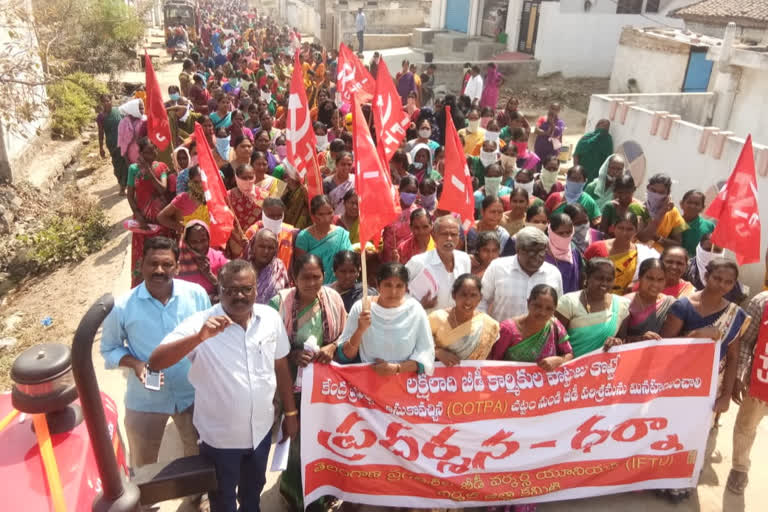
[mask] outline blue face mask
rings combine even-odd
[[[417,195],[416,193],[400,192],[400,199],[402,204],[407,207],[410,207],[416,199]]]
[[[565,198],[567,203],[572,203],[577,202],[582,193],[584,188],[586,184],[585,182],[575,182],[570,180],[566,180],[565,189]]]
[[[178,101],[180,98],[180,94],[176,93],[173,93],[169,95],[170,99],[174,101]]]
[[[230,136],[225,137],[216,137],[215,142],[216,149],[218,153],[222,158],[226,160],[228,158],[230,146]]]

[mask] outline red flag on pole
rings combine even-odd
[[[145,50],[145,77],[146,99],[147,129],[149,138],[156,147],[161,151],[167,148],[171,141],[171,133],[167,113],[162,99],[162,95],[159,86],[152,64],[151,59]]]
[[[443,189],[439,202],[439,209],[458,213],[465,228],[471,226],[474,222],[474,200],[472,184],[472,179],[467,166],[466,159],[460,139],[453,122],[449,106],[445,106],[446,125],[445,142],[445,156]]]
[[[212,247],[220,248],[225,246],[233,229],[234,219],[234,214],[230,209],[227,202],[226,190],[211,150],[208,144],[201,123],[195,123],[195,130],[194,134],[197,145],[198,165],[201,171],[202,183],[209,215],[210,243]]]
[[[385,226],[393,222],[398,215],[395,202],[394,193],[388,168],[382,162],[371,137],[367,124],[360,105],[361,98],[355,96],[353,102],[353,145],[355,157],[355,184],[359,200],[359,234],[361,247],[365,247],[366,242],[377,238]]]
[[[727,182],[706,211],[705,215],[718,220],[711,237],[712,243],[733,251],[740,265],[758,262],[761,260],[760,250],[761,240],[761,225],[759,215],[758,196],[751,134],[746,140],[734,169]]]
[[[410,123],[410,117],[402,107],[401,99],[396,89],[392,78],[382,58],[378,65],[373,109],[374,121],[377,132],[377,145],[383,162],[387,164],[400,145],[406,134],[406,130]]]
[[[374,79],[357,57],[348,47],[342,43],[340,44],[337,68],[337,89],[344,103],[352,103],[352,98],[356,93],[361,95],[361,101],[365,103],[369,102],[373,97],[375,93],[375,84]]]
[[[302,69],[297,49],[294,58],[294,67],[289,92],[288,108],[289,112],[286,124],[286,134],[287,156],[285,163],[288,164],[289,169],[298,173],[298,177],[306,183],[309,202],[315,196],[323,193],[321,176],[316,157],[316,136],[313,129],[302,74]]]

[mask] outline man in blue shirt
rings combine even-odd
[[[116,301],[113,309],[105,320],[100,348],[107,369],[125,367],[131,370],[127,375],[125,428],[130,452],[130,465],[133,469],[156,462],[168,418],[172,416],[183,443],[185,456],[197,454],[197,433],[192,423],[192,407],[194,399],[194,389],[187,378],[190,362],[185,358],[164,371],[160,390],[148,390],[144,384],[149,356],[162,340],[184,320],[195,313],[210,308],[211,304],[207,294],[201,286],[186,281],[174,279],[178,268],[179,249],[173,241],[165,237],[154,237],[145,241],[141,270],[144,282]]]

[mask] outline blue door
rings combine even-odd
[[[684,82],[682,92],[707,92],[708,86],[713,65],[713,62],[706,59],[707,47],[692,47],[690,52],[689,59]]]
[[[465,33],[468,31],[470,0],[447,0],[445,23],[445,28]]]

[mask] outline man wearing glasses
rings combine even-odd
[[[215,464],[218,490],[208,494],[212,512],[235,512],[239,500],[241,510],[259,510],[260,495],[266,480],[265,472],[271,443],[271,427],[274,419],[273,398],[276,388],[280,395],[285,417],[283,423],[284,439],[295,438],[298,431],[298,412],[292,391],[292,384],[287,358],[290,346],[284,326],[277,312],[265,305],[256,304],[256,272],[248,261],[235,260],[226,264],[219,272],[220,304],[192,316],[180,324],[152,353],[149,360],[150,367],[155,370],[170,366],[187,356],[191,361],[189,379],[195,390],[194,424],[200,435],[200,452]]]
[[[547,284],[557,291],[558,297],[562,296],[562,277],[557,267],[545,261],[548,243],[547,235],[539,229],[531,226],[521,229],[516,235],[516,244],[517,252],[515,256],[502,257],[492,261],[482,279],[482,299],[479,309],[499,322],[525,314],[527,310],[527,302],[531,289],[538,284]]]

